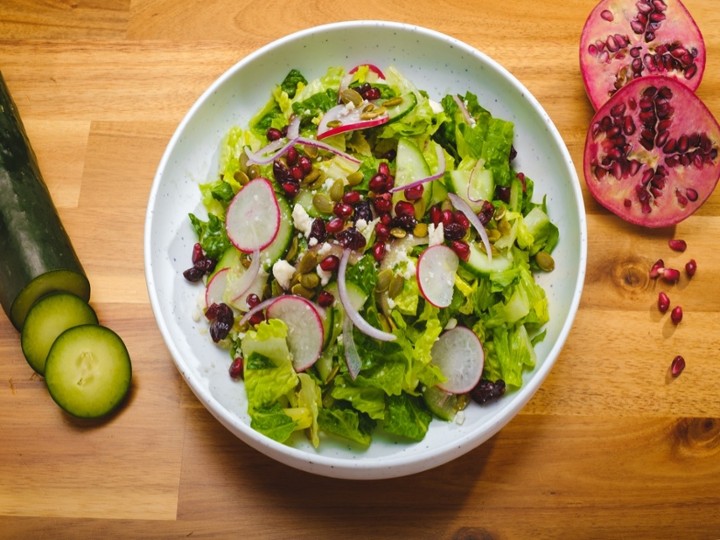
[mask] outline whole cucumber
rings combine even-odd
[[[90,284],[62,223],[43,178],[22,122],[3,77],[0,72],[0,303],[13,324],[18,330],[22,328],[26,315],[36,300],[48,293],[57,291],[70,292],[88,301],[90,294]]]

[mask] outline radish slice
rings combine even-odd
[[[369,324],[354,307],[349,296],[345,279],[346,270],[351,250],[345,249],[340,260],[337,277],[338,293],[346,315],[360,331],[371,337],[380,341],[395,341],[396,335],[378,329]]]
[[[459,257],[451,248],[443,244],[436,244],[423,251],[418,260],[416,274],[417,280],[421,294],[433,305],[440,308],[448,307],[452,300],[456,273],[459,263]]]
[[[454,207],[462,212],[468,219],[480,236],[486,251],[489,260],[492,261],[492,250],[487,233],[484,227],[477,216],[470,207],[465,200],[464,200],[459,196],[453,193],[448,193],[449,198]]]
[[[383,72],[380,68],[373,64],[369,63],[360,64],[350,69],[348,73],[353,74],[358,71],[359,68],[365,66],[372,72],[376,74],[378,78],[384,80],[385,76]]]
[[[447,380],[436,385],[445,391],[455,394],[467,393],[475,387],[480,380],[484,365],[484,351],[478,336],[469,328],[462,326],[458,326],[443,333],[434,344],[431,351],[432,364],[437,365]]]
[[[247,183],[235,196],[229,205],[226,214],[226,231],[230,242],[241,251],[247,253],[261,250],[268,246],[275,238],[280,227],[281,213],[273,188],[269,181],[264,178],[257,178]]]
[[[443,177],[446,169],[446,162],[444,152],[440,144],[436,144],[436,150],[438,165],[436,173],[427,177],[419,179],[407,184],[395,186],[388,191],[392,193],[399,191],[403,191],[410,188],[436,180]]]
[[[267,309],[266,316],[270,318],[280,319],[288,326],[287,340],[289,349],[293,357],[293,365],[296,371],[304,371],[313,365],[321,355],[324,338],[324,331],[322,319],[320,314],[312,303],[303,297],[292,295],[285,295],[277,298]]]
[[[362,363],[354,340],[353,331],[354,326],[352,321],[349,317],[345,317],[343,324],[343,343],[345,359],[351,379],[355,380],[361,369]]]
[[[206,286],[205,295],[205,304],[208,308],[213,304],[219,304],[224,302],[224,295],[227,285],[230,268],[223,268],[214,274]]]
[[[317,137],[319,139],[330,137],[337,134],[349,131],[364,129],[381,125],[389,121],[389,114],[386,112],[372,119],[362,119],[361,117],[367,102],[364,102],[357,107],[349,107],[343,103],[328,110],[323,116],[318,126]],[[340,124],[330,126],[331,122]]]

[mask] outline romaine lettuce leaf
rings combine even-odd
[[[392,434],[415,441],[420,441],[424,438],[432,419],[432,415],[423,403],[421,398],[405,394],[395,396],[388,396],[387,401],[387,413],[384,421],[382,425],[385,431]]]

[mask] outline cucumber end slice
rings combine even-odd
[[[124,400],[129,391],[132,378],[132,367],[128,351],[122,339],[113,331],[101,325],[80,325],[69,329],[60,334],[53,344],[48,355],[45,367],[45,380],[52,399],[65,411],[71,415],[79,418],[92,419],[106,416],[118,408]]]
[[[75,271],[69,270],[55,270],[38,276],[25,286],[13,302],[8,315],[16,329],[21,330],[28,314],[33,305],[42,297],[53,292],[66,292],[74,294],[87,302],[90,296],[90,284],[86,276]]]

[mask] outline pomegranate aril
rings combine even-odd
[[[687,244],[685,240],[679,239],[670,239],[668,242],[669,247],[673,250],[679,252],[684,252],[687,248]]]
[[[311,160],[306,156],[301,156],[298,160],[298,165],[306,176],[308,174],[312,171],[313,166]]]
[[[340,202],[341,203],[336,203],[333,209],[333,213],[339,218],[345,219],[349,217],[353,214],[353,207],[348,204]]]
[[[449,225],[454,222],[454,215],[453,211],[449,210],[443,210],[441,220],[445,228]]]
[[[386,247],[385,243],[381,241],[378,241],[373,245],[372,252],[374,258],[377,262],[381,262],[385,256],[386,252]]]
[[[674,378],[679,376],[685,368],[686,363],[684,359],[681,355],[677,355],[673,360],[671,364],[670,369],[671,374]]]
[[[388,176],[381,173],[376,173],[370,180],[368,186],[370,190],[376,193],[385,193],[388,189]]]
[[[345,224],[344,220],[340,217],[336,217],[331,219],[326,223],[325,228],[327,233],[334,234],[339,233],[343,228]]]
[[[323,290],[318,293],[317,302],[321,307],[326,308],[330,306],[334,303],[335,299],[333,294],[325,290]]]
[[[411,187],[406,188],[404,191],[405,198],[409,201],[414,201],[420,199],[423,195],[424,191],[424,187],[422,184],[418,184],[418,185]]]
[[[683,315],[683,311],[681,306],[677,306],[672,310],[671,315],[671,319],[673,323],[677,325],[678,324],[682,321]]]
[[[430,220],[436,227],[442,220],[442,211],[438,205],[435,205],[430,208],[429,214],[430,216]]]
[[[697,268],[697,264],[695,260],[696,259],[690,259],[685,265],[685,270],[688,276],[691,277],[695,275]]]
[[[451,249],[455,252],[462,261],[468,261],[470,254],[470,250],[469,246],[465,241],[459,240],[451,240],[450,245]]]
[[[354,191],[349,191],[342,196],[342,202],[349,205],[355,205],[361,200],[361,196],[360,192],[352,190]]]
[[[670,300],[668,296],[665,292],[660,292],[658,296],[658,300],[657,302],[658,308],[661,313],[666,313],[670,306]]]
[[[270,127],[267,131],[266,134],[268,141],[273,141],[281,139],[283,137],[283,133],[279,129]]]
[[[294,147],[289,147],[285,154],[285,157],[287,164],[292,166],[296,164],[298,160],[299,155],[297,149]]]
[[[680,272],[676,269],[672,268],[664,268],[661,273],[663,279],[668,283],[675,283],[679,280],[680,276]]]
[[[258,295],[254,293],[250,293],[246,298],[246,302],[247,304],[250,308],[254,307],[259,304],[261,300]]]
[[[390,233],[390,228],[385,224],[379,221],[375,226],[375,235],[378,240],[385,240],[389,237]]]
[[[374,197],[373,202],[376,211],[380,214],[386,214],[390,212],[392,208],[392,200],[389,194],[384,194]]]
[[[286,195],[290,197],[295,197],[299,192],[300,188],[299,184],[295,181],[286,181],[282,183],[282,188]]]
[[[395,209],[395,214],[398,216],[414,216],[415,212],[414,205],[408,201],[401,201],[396,202]]]
[[[655,278],[659,277],[664,269],[664,262],[662,259],[658,259],[652,266],[649,273],[650,277],[654,279]]]
[[[202,247],[200,243],[196,243],[193,245],[192,254],[192,260],[193,264],[196,264],[201,261],[204,257],[205,256]]]
[[[238,379],[243,378],[244,370],[244,362],[242,357],[238,357],[234,359],[229,368],[229,373],[230,377],[234,379]]]
[[[329,272],[333,271],[337,269],[339,265],[339,258],[335,255],[329,255],[323,259],[319,264],[320,268],[324,271]]]

